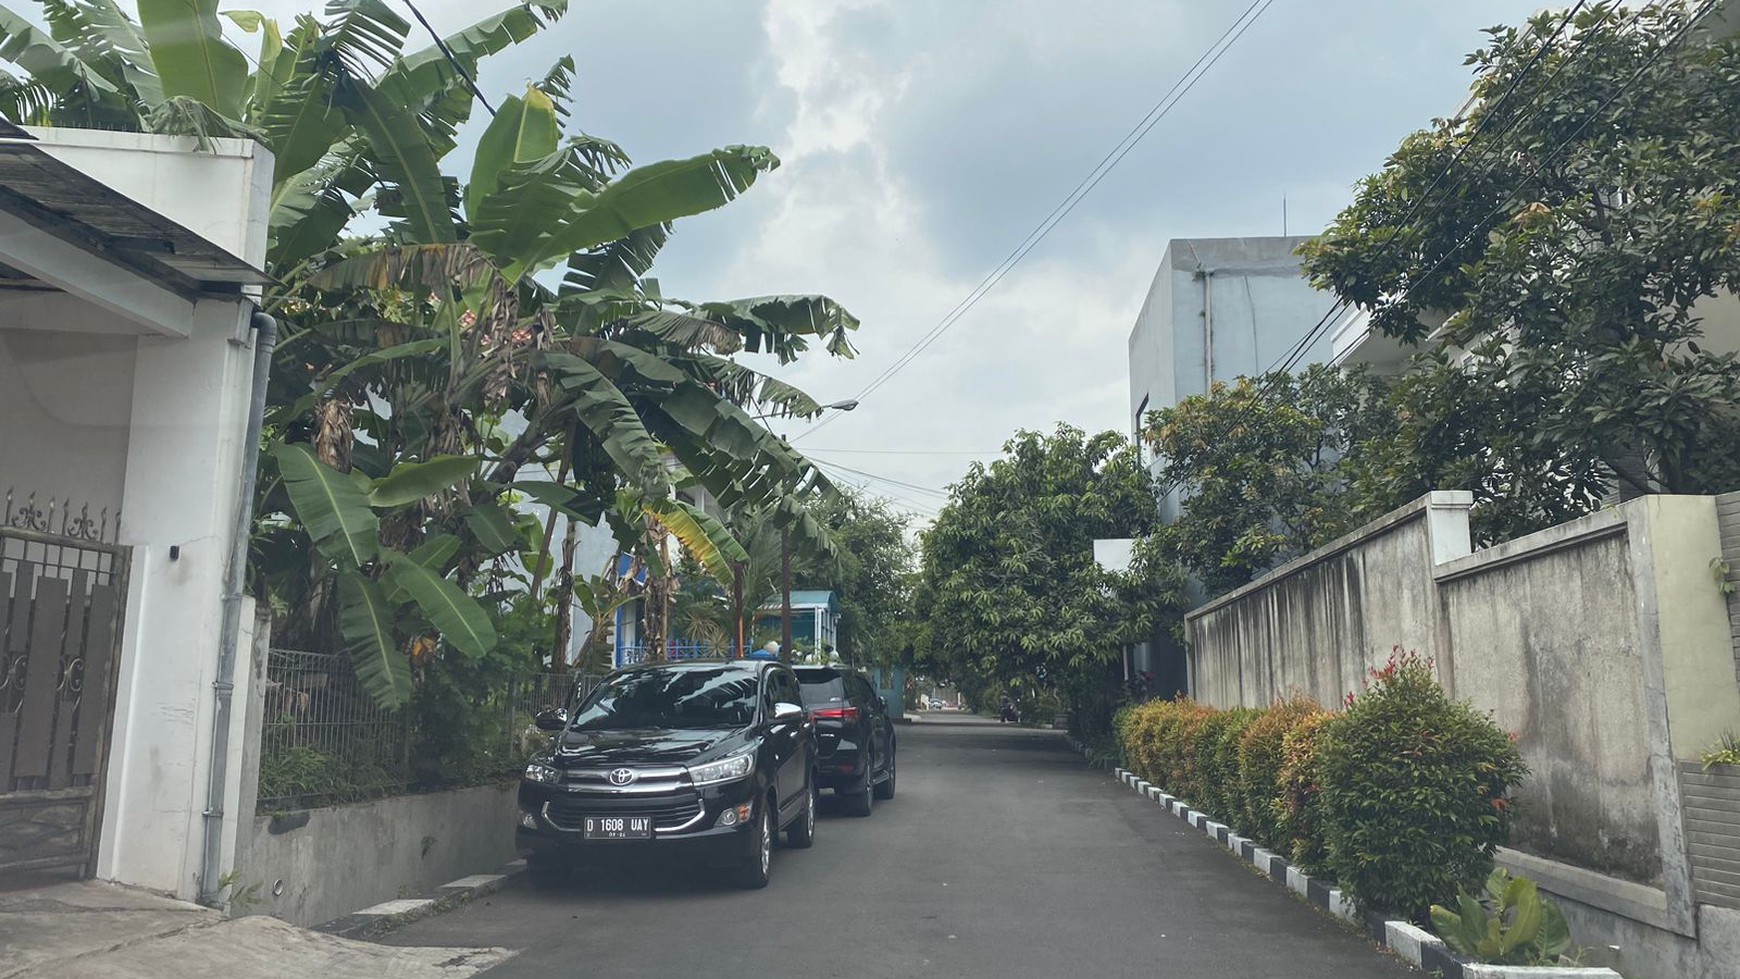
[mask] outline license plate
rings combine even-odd
[[[652,818],[648,816],[623,816],[617,817],[589,816],[583,818],[582,831],[582,839],[609,840],[627,840],[650,839],[652,835]]]

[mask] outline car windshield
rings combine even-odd
[[[840,674],[829,672],[811,672],[807,671],[799,675],[802,698],[805,706],[817,706],[846,700],[847,696],[844,681]]]
[[[705,728],[740,727],[752,723],[755,714],[758,683],[755,673],[737,668],[715,668],[659,669],[631,672],[609,679],[589,696],[573,719],[572,729],[591,731],[648,728]]]

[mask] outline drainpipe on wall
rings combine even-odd
[[[1211,393],[1215,379],[1213,314],[1212,305],[1212,284],[1213,270],[1199,266],[1198,274],[1203,284],[1205,371],[1205,394]]]
[[[232,698],[258,469],[260,442],[272,354],[276,343],[277,323],[272,316],[256,310],[250,321],[255,334],[250,407],[241,452],[241,482],[230,554],[223,587],[219,653],[213,688],[215,704],[210,742],[210,774],[204,820],[204,843],[199,885],[201,903],[216,904],[219,891],[225,795],[227,791]]]

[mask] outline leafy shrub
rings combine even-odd
[[[1455,950],[1480,962],[1504,965],[1543,966],[1557,965],[1571,944],[1570,929],[1555,902],[1539,894],[1536,883],[1525,877],[1511,878],[1503,869],[1494,869],[1486,882],[1484,897],[1478,898],[1461,891],[1454,911],[1438,905],[1431,906],[1430,915],[1435,932]]]
[[[1125,705],[1114,712],[1112,720],[1112,740],[1118,763],[1123,767],[1129,767],[1129,760],[1125,752],[1125,747],[1128,743],[1131,725],[1137,705]]]
[[[1715,765],[1740,765],[1740,736],[1731,731],[1725,731],[1714,746],[1703,751],[1700,756],[1703,765],[1706,770]]]
[[[1327,855],[1323,837],[1320,794],[1322,782],[1319,749],[1325,730],[1335,715],[1325,710],[1303,717],[1283,736],[1276,817],[1277,846],[1305,873],[1323,872]]]
[[[1119,738],[1126,767],[1152,783],[1166,787],[1168,774],[1163,768],[1160,754],[1162,721],[1174,706],[1171,702],[1151,701],[1119,712],[1122,719]]]
[[[1507,790],[1527,773],[1519,753],[1505,732],[1467,703],[1452,701],[1435,680],[1431,666],[1414,654],[1397,652],[1383,670],[1373,670],[1364,690],[1328,724],[1319,748],[1321,814],[1328,870],[1346,892],[1363,906],[1402,912],[1421,922],[1431,904],[1451,899],[1462,885],[1485,879],[1491,868],[1493,850],[1506,839],[1514,808]]]
[[[1200,795],[1194,798],[1198,808],[1223,821],[1229,821],[1241,807],[1239,748],[1245,731],[1262,716],[1263,711],[1251,708],[1240,707],[1214,713],[1198,730],[1196,745],[1201,782]]]
[[[1239,811],[1230,814],[1240,833],[1254,838],[1269,848],[1285,853],[1281,829],[1282,809],[1282,775],[1285,739],[1305,718],[1323,713],[1321,707],[1309,697],[1297,696],[1287,700],[1279,700],[1244,730],[1238,749]]]
[[[1166,791],[1195,804],[1201,803],[1204,793],[1197,746],[1204,728],[1218,712],[1212,708],[1189,699],[1180,699],[1161,714],[1155,734],[1157,745],[1156,755]]]

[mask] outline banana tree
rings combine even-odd
[[[383,540],[383,523],[403,511],[455,492],[476,473],[476,459],[449,456],[400,465],[383,477],[371,478],[356,469],[344,474],[319,460],[310,446],[280,443],[272,452],[282,489],[317,554],[316,587],[337,593],[336,621],[363,687],[383,706],[398,707],[411,695],[411,651],[430,648],[427,641],[439,637],[467,658],[486,656],[497,642],[490,614],[447,575],[461,547],[453,535],[431,536],[409,551],[398,550]]]
[[[381,0],[329,0],[323,18],[299,13],[288,28],[254,11],[217,11],[217,0],[140,0],[136,22],[113,0],[44,0],[39,5],[46,32],[0,5],[0,56],[21,72],[0,78],[0,114],[24,124],[122,129],[184,135],[257,139],[274,152],[269,269],[281,277],[297,263],[335,244],[361,206],[372,203],[425,242],[457,239],[447,180],[438,163],[454,145],[456,129],[469,118],[475,98],[469,84],[482,60],[532,36],[565,15],[568,0],[538,0],[518,4],[444,37],[440,44],[404,52],[411,25]],[[246,54],[224,35],[222,17],[260,39],[257,54]]]

